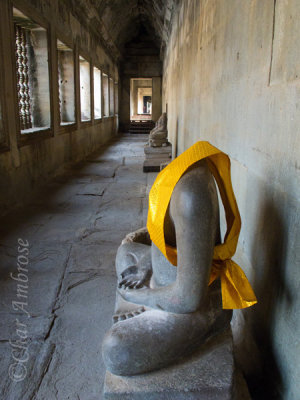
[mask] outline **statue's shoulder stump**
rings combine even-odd
[[[236,398],[236,388],[234,387],[235,369],[234,365],[232,337],[231,330],[227,331],[210,340],[200,348],[201,349],[190,357],[182,360],[174,365],[154,372],[128,377],[116,376],[107,371],[106,374],[104,388],[104,400],[183,400],[187,399],[220,400],[232,400]]]

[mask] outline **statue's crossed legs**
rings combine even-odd
[[[168,365],[190,353],[214,333],[220,332],[228,327],[231,319],[231,311],[222,310],[221,301],[220,285],[217,281],[208,288],[207,300],[202,308],[196,312],[184,314],[173,313],[150,308],[143,305],[134,304],[124,300],[117,292],[115,312],[113,318],[114,324],[105,337],[103,344],[103,357],[108,370],[117,375],[133,375],[148,372]],[[119,285],[126,286],[132,290],[143,290],[143,285],[148,286],[151,278],[151,246],[134,242],[124,244],[119,247],[116,259],[116,269]]]

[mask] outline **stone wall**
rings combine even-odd
[[[50,80],[50,104],[52,125],[50,131],[34,135],[20,135],[17,118],[16,79],[12,65],[15,61],[14,35],[12,22],[10,1],[5,0],[0,2],[0,53],[2,61],[1,65],[0,78],[2,108],[5,141],[1,144],[0,161],[0,204],[1,214],[5,213],[9,208],[27,200],[40,183],[49,177],[60,172],[63,166],[71,162],[79,160],[98,148],[116,134],[118,123],[118,116],[103,118],[99,121],[80,122],[80,102],[78,56],[80,54],[116,81],[119,81],[117,61],[109,54],[114,54],[97,34],[98,21],[90,22],[84,12],[78,13],[79,4],[73,6],[71,2],[63,2],[59,0],[17,0],[12,3],[25,14],[39,24],[48,28]],[[56,44],[57,38],[74,49],[76,62],[75,73],[76,77],[76,111],[77,123],[71,127],[59,127],[59,105],[57,55]]]
[[[164,62],[163,83],[163,110],[168,109],[168,131],[175,153],[179,154],[198,140],[208,140],[231,156],[233,184],[242,218],[242,228],[238,252],[235,258],[244,268],[257,294],[259,303],[251,309],[235,313],[234,324],[237,349],[237,358],[248,378],[253,393],[259,392],[263,398],[283,398],[287,400],[300,399],[300,352],[299,331],[300,327],[299,210],[299,129],[300,115],[299,110],[300,66],[299,33],[300,3],[296,0],[246,0],[184,0],[173,14],[172,28]]]

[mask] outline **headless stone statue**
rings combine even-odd
[[[156,123],[154,128],[151,131],[149,135],[149,145],[153,147],[160,147],[168,143],[167,136],[168,136],[167,125],[167,114],[163,113],[160,117]]]
[[[146,228],[127,235],[118,250],[116,260],[116,268],[118,279],[118,286],[113,327],[107,332],[103,342],[103,358],[108,370],[116,375],[134,375],[155,370],[173,363],[193,352],[212,335],[229,327],[232,311],[223,309],[219,279],[208,287],[214,247],[220,240],[218,199],[214,180],[205,160],[201,160],[191,166],[180,179],[174,188],[165,220],[165,239],[167,244],[177,248],[178,266],[174,267],[151,241]]]

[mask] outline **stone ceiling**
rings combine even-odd
[[[124,45],[134,38],[142,27],[151,35],[158,48],[163,48],[168,39],[171,18],[173,9],[175,5],[180,0],[70,0],[73,4],[73,9],[80,19],[84,17],[86,22],[91,30],[100,35],[105,44],[110,50],[113,57],[118,59],[122,57]]]

